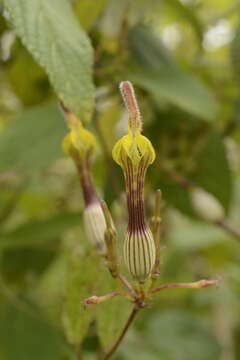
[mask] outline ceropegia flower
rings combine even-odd
[[[104,216],[99,199],[98,198],[91,174],[91,157],[96,147],[96,143],[94,135],[83,127],[81,121],[77,118],[66,108],[63,105],[62,108],[66,117],[68,126],[70,131],[65,137],[62,144],[64,152],[68,154],[73,160],[77,168],[79,174],[82,191],[85,204],[84,215],[84,224],[87,235],[89,239],[93,244],[101,253],[105,253],[106,249],[104,239],[104,234],[106,229],[106,225]]]
[[[148,139],[141,134],[142,124],[140,114],[132,85],[129,81],[125,81],[120,84],[120,90],[124,100],[127,109],[129,113],[128,134],[122,137],[114,146],[112,155],[114,160],[122,167],[124,173],[126,186],[128,213],[129,217],[127,231],[124,243],[124,259],[129,271],[134,278],[139,281],[143,281],[150,276],[152,270],[155,262],[156,252],[154,241],[152,233],[145,220],[144,207],[144,180],[146,171],[148,167],[155,159],[155,153],[151,143]]]

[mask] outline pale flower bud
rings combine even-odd
[[[190,195],[192,203],[194,209],[197,214],[198,215],[205,220],[213,222],[216,222],[224,218],[224,210],[222,206],[219,202],[213,195],[202,189],[198,187],[194,187],[190,189]]]
[[[87,235],[89,240],[97,249],[100,253],[105,254],[106,252],[106,247],[104,237],[106,226],[105,218],[103,213],[102,208],[99,202],[94,202],[87,206],[84,211],[84,224],[86,232]]]

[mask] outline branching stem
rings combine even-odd
[[[133,321],[140,309],[139,308],[134,306],[121,333],[118,339],[117,340],[106,354],[103,360],[107,360],[110,359],[117,349],[121,343],[129,328]]]

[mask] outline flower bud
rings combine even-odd
[[[192,203],[194,209],[197,214],[198,215],[205,220],[209,221],[214,222],[221,220],[224,216],[224,210],[222,206],[219,202],[213,195],[198,187],[194,187],[190,189],[190,195]]]
[[[106,253],[106,249],[104,237],[106,229],[106,225],[105,218],[103,213],[102,208],[99,202],[95,202],[87,206],[84,211],[84,226],[89,240],[97,249],[100,253],[104,254]]]
[[[91,174],[91,155],[96,146],[95,137],[87,130],[83,126],[80,120],[77,118],[62,104],[62,109],[66,117],[68,126],[70,131],[65,137],[62,145],[64,152],[68,154],[73,159],[79,174],[80,182],[85,204],[84,217],[84,224],[89,241],[95,246],[100,253],[106,253],[106,248],[104,239],[104,235],[106,228],[106,223],[99,199],[98,198]]]
[[[142,125],[140,114],[134,92],[133,88],[130,82],[126,81],[120,84],[120,90],[129,113],[128,134],[120,139],[114,147],[112,152],[113,158],[122,168],[124,173],[126,186],[128,213],[128,226],[124,244],[124,260],[132,276],[139,281],[143,281],[150,276],[155,261],[156,253],[154,241],[150,228],[146,225],[144,210],[144,184],[145,174],[148,167],[155,159],[155,153],[151,143],[147,138],[141,135]]]

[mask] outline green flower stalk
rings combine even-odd
[[[92,155],[96,147],[96,143],[94,135],[92,134],[84,128],[80,120],[73,115],[69,110],[62,105],[62,108],[66,117],[70,132],[65,137],[62,144],[64,152],[72,158],[75,164],[79,174],[80,182],[85,204],[84,215],[84,225],[88,238],[101,254],[105,254],[106,248],[104,238],[106,227],[105,219],[100,202],[98,198],[91,174],[91,163]]]
[[[124,259],[128,269],[133,278],[141,282],[145,281],[151,274],[155,262],[156,254],[156,250],[152,232],[146,222],[144,210],[144,184],[145,174],[148,167],[155,159],[155,152],[151,143],[148,139],[141,134],[142,124],[140,113],[132,85],[129,81],[125,81],[120,84],[120,90],[127,109],[129,114],[128,130],[128,134],[122,137],[115,145],[112,152],[113,158],[123,169],[126,186],[128,214],[128,224],[127,231],[124,243]]]

